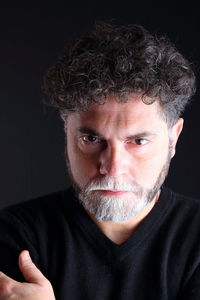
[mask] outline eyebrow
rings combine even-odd
[[[128,140],[135,139],[143,137],[153,137],[158,135],[154,132],[146,131],[142,131],[140,132],[139,132],[135,134],[130,135],[125,138],[126,139]],[[84,134],[88,134],[100,137],[100,138],[104,139],[104,138],[97,130],[89,128],[90,127],[79,127],[78,130],[79,132]]]
[[[102,137],[103,139],[103,137],[99,132],[94,129],[92,129],[88,127],[79,127],[78,130],[80,133],[86,134],[90,134],[96,136]]]
[[[144,131],[142,132],[141,132],[131,135],[127,136],[126,139],[131,140],[131,139],[135,139],[143,137],[154,137],[158,135],[154,132]]]

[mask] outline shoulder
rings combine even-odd
[[[173,232],[177,232],[187,234],[188,232],[188,237],[190,240],[192,236],[199,240],[200,230],[200,199],[195,198],[184,195],[180,193],[175,192],[168,188],[164,188],[164,190],[161,197],[165,203],[165,207],[167,207],[166,211],[165,218],[163,218],[163,222],[166,226],[168,228]]]
[[[182,193],[175,192],[171,190],[170,191],[171,195],[173,203],[174,203],[175,207],[180,207],[180,210],[188,212],[190,211],[195,213],[200,213],[200,199],[196,198],[181,194]]]
[[[37,198],[30,199],[26,201],[17,204],[11,205],[5,208],[0,210],[0,222],[4,221],[11,222],[15,221],[18,222],[28,222],[30,221],[35,223],[40,221],[43,219],[54,218],[60,218],[65,212],[64,206],[68,205],[69,209],[74,200],[74,196],[72,188],[68,188],[68,189],[41,196]]]
[[[161,194],[161,196],[165,202],[169,202],[169,206],[170,205],[173,207],[177,208],[179,207],[181,211],[186,210],[195,210],[199,211],[200,209],[200,199],[188,196],[178,192],[173,191],[173,190],[168,187],[164,186],[162,189]]]

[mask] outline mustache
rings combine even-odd
[[[128,182],[123,179],[118,179],[111,177],[103,177],[105,178],[97,179],[93,179],[85,188],[85,192],[89,192],[99,190],[106,190],[119,191],[138,192],[139,189],[141,188],[139,184],[135,182]]]

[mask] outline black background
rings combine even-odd
[[[177,47],[183,55],[195,64],[198,79],[199,77],[200,41],[199,36],[199,11],[197,2],[193,1],[119,1],[96,2],[92,1],[74,1],[70,0],[64,4],[58,2],[41,7],[24,6],[14,8],[11,3],[0,9],[0,99],[1,106],[0,116],[0,190],[1,194],[0,207],[30,199],[65,188],[68,184],[68,177],[65,169],[63,124],[59,118],[57,112],[43,104],[44,96],[42,89],[42,80],[46,71],[62,51],[67,42],[78,37],[93,26],[94,22],[100,20],[108,21],[112,19],[118,24],[138,23],[144,26],[149,30],[158,34],[167,35]],[[177,153],[173,160],[167,180],[167,184],[177,191],[195,197],[200,197],[199,179],[200,159],[199,161],[200,143],[199,108],[199,88],[193,102],[184,113],[185,127],[177,147]]]

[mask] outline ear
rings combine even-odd
[[[170,146],[172,153],[171,151],[171,156],[172,158],[175,154],[176,150],[176,145],[180,134],[183,128],[183,124],[184,122],[183,118],[179,118],[175,124],[174,124],[170,130]]]

